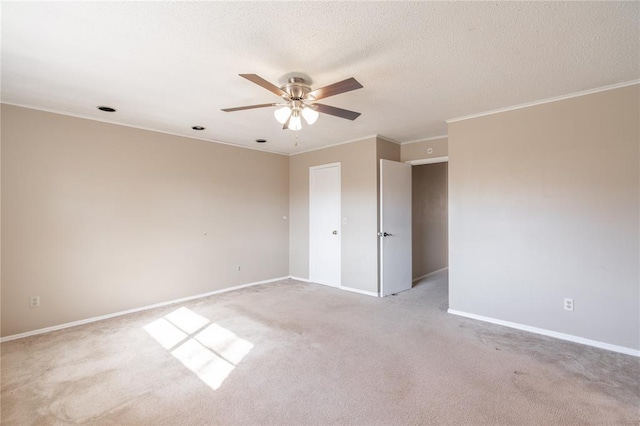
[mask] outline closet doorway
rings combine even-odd
[[[428,160],[412,162],[412,250],[413,278],[414,282],[448,268],[448,157],[439,157],[435,163]]]

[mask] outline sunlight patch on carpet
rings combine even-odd
[[[206,384],[214,390],[218,389],[233,370],[252,349],[254,345],[250,342],[239,337],[231,331],[184,307],[182,307],[143,327],[145,331],[166,349],[187,368],[194,373]]]

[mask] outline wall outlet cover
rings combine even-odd
[[[574,304],[573,299],[567,298],[565,298],[564,301],[564,309],[568,311],[573,311],[574,309]]]
[[[29,299],[29,308],[35,308],[40,306],[40,297],[38,296],[31,296]]]

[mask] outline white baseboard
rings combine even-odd
[[[412,282],[415,282],[425,278],[427,278],[441,272],[449,269],[448,265],[447,267],[445,267],[429,273],[413,279]]]
[[[606,343],[567,334],[539,328],[483,316],[450,309],[448,309],[448,313],[468,318],[516,329],[547,336],[563,340],[595,347],[611,351],[625,354],[633,356],[640,357],[640,350],[625,347]]]
[[[295,280],[304,282],[308,283],[312,282],[308,279],[299,277],[292,276],[289,276],[289,278]]]
[[[317,283],[305,278],[296,277],[294,276],[290,276],[289,278],[294,280],[301,281],[307,283],[314,283],[324,285],[335,288],[355,293],[371,296],[375,297],[379,297],[379,294],[375,292],[366,291],[344,286],[337,287],[330,285],[321,283]]]
[[[358,289],[350,288],[352,287],[341,286],[340,289],[343,290],[355,293],[371,296],[375,297],[379,297],[379,293],[373,292]]]
[[[252,286],[274,282],[290,278],[287,276],[255,282],[217,290],[201,294],[196,295],[140,307],[118,312],[71,322],[17,334],[0,338],[0,343],[45,333],[99,321],[111,318],[147,310],[192,300],[206,297],[222,293],[236,290]]]

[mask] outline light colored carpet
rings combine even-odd
[[[419,282],[412,290],[384,300],[291,280],[250,288],[1,344],[1,410],[3,424],[36,424],[91,423],[108,424],[271,424],[276,425],[331,424],[637,424],[640,420],[639,359],[628,356],[508,329],[446,314],[447,276],[445,272]]]

